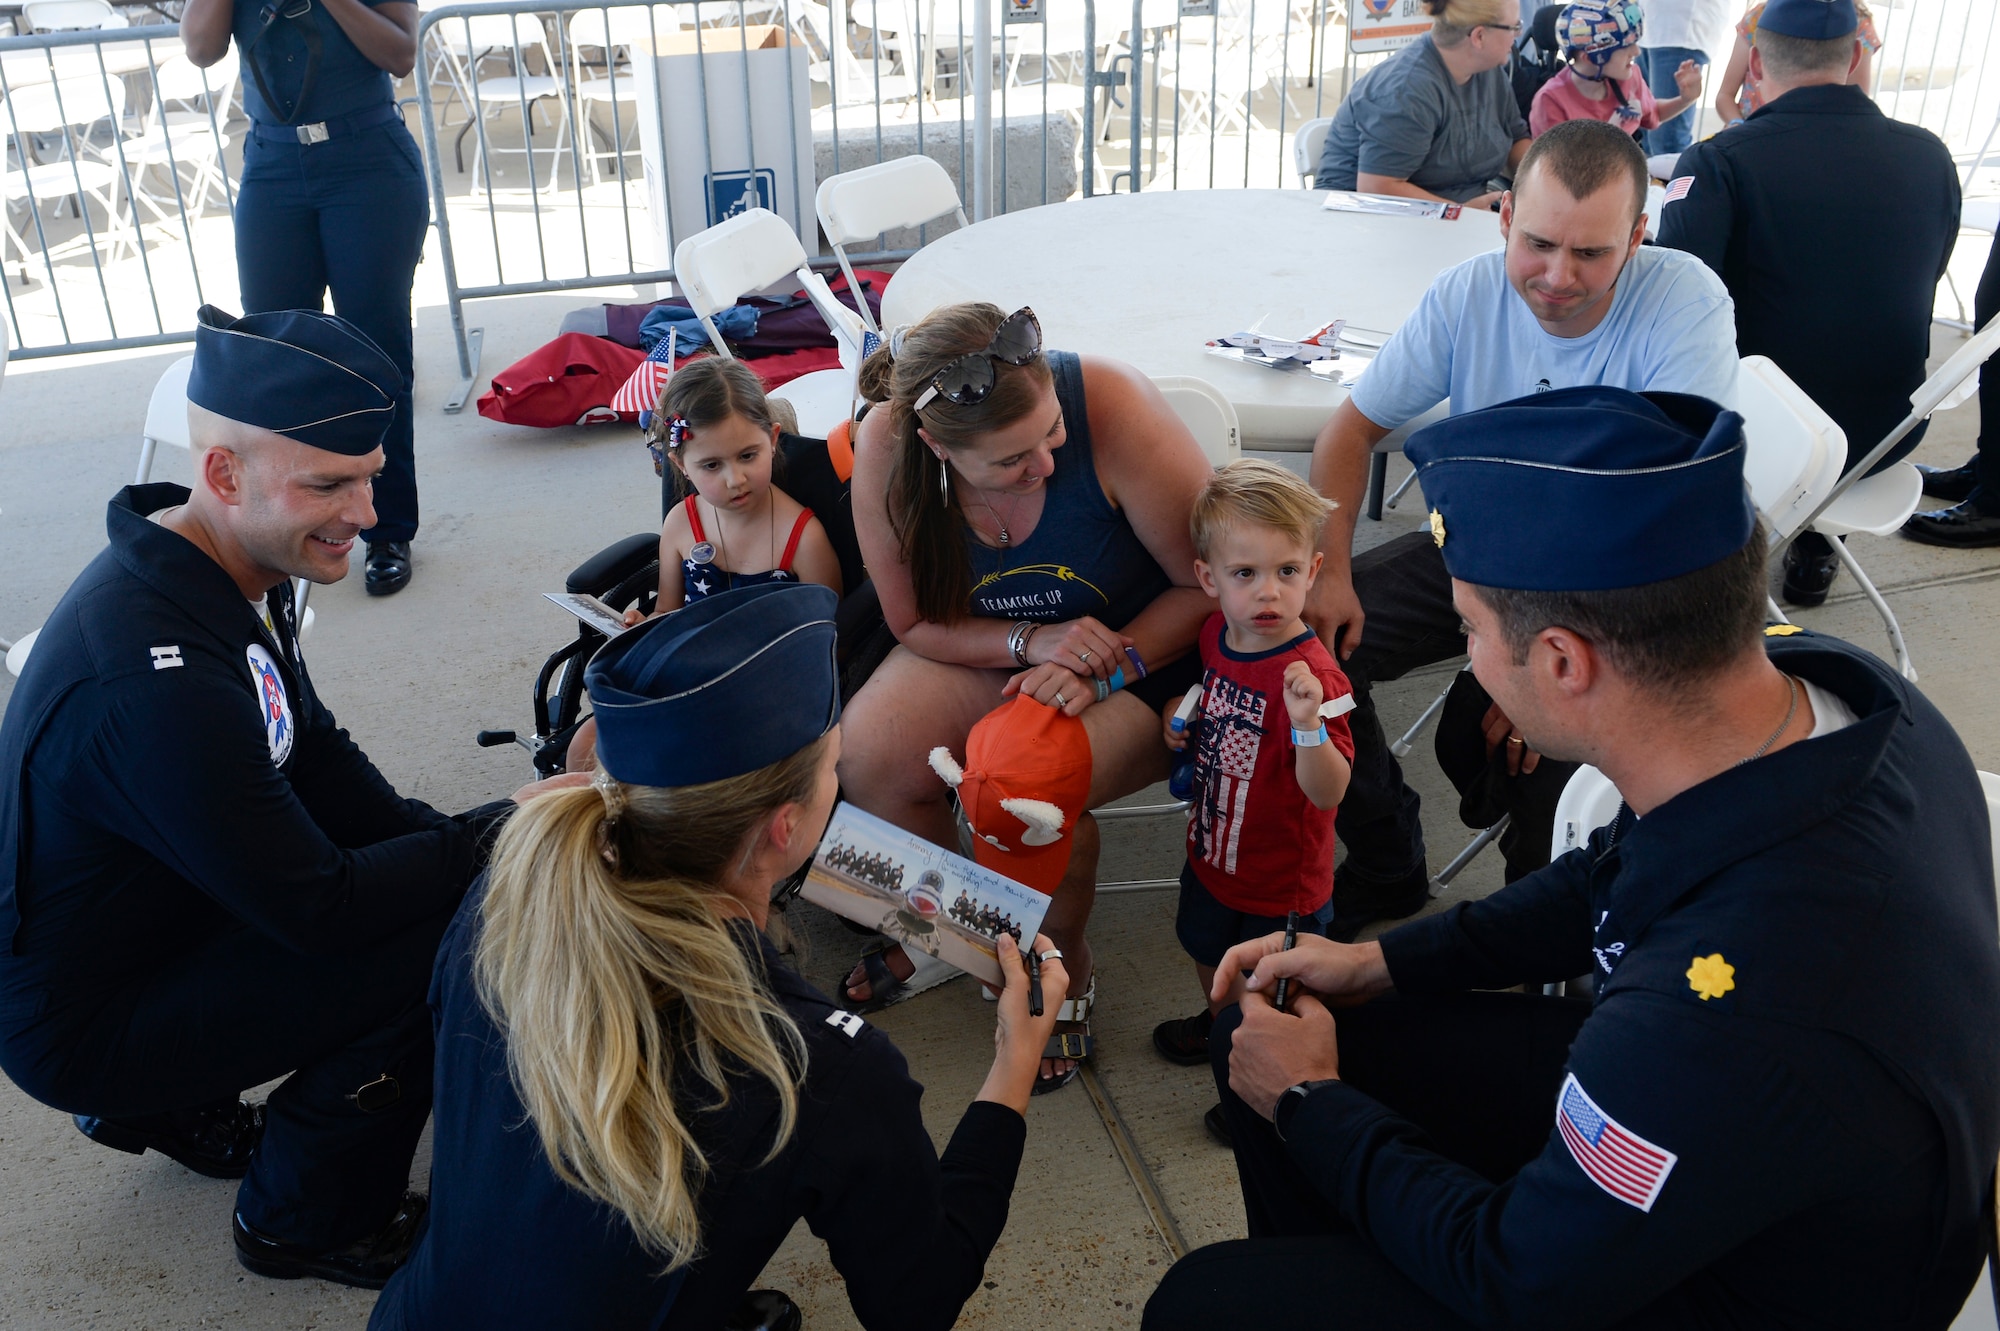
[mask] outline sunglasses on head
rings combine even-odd
[[[998,360],[1014,366],[1028,365],[1042,350],[1042,331],[1032,308],[1023,307],[1001,321],[987,347],[958,357],[933,376],[925,390],[916,401],[914,409],[919,412],[940,396],[957,405],[968,406],[984,401],[991,393],[997,378],[994,361]],[[892,355],[901,349],[899,345],[892,348]]]

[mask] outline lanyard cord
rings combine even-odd
[[[280,103],[272,94],[256,57],[257,50],[279,19],[294,21],[300,30],[307,52],[307,61],[298,96],[289,113],[278,123],[288,126],[296,124],[300,114],[308,104],[314,85],[322,50],[322,38],[316,23],[306,20],[312,8],[312,0],[268,0],[261,11],[262,25],[243,52],[243,58],[262,97],[273,113],[278,111]]]

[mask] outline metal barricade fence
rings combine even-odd
[[[168,344],[192,339],[195,311],[205,300],[233,301],[236,286],[232,234],[234,191],[227,129],[233,74],[197,69],[186,60],[175,24],[0,38],[0,208],[0,307],[12,330],[9,360]]]
[[[413,94],[429,177],[464,400],[476,371],[479,332],[465,329],[464,302],[496,296],[671,281],[673,244],[739,208],[763,203],[786,217],[815,253],[814,192],[827,176],[914,152],[934,157],[955,178],[973,219],[1092,193],[1163,188],[1299,188],[1292,143],[1302,125],[1332,114],[1358,77],[1387,56],[1350,51],[1348,0],[608,0],[572,5],[499,0],[433,8],[421,16]],[[175,25],[0,38],[1,291],[16,359],[189,340],[197,305],[234,303],[233,205],[245,123],[235,105],[235,63],[197,71],[182,54]],[[1973,168],[2000,139],[2000,9],[1985,0],[1905,0],[1876,10],[1884,50],[1874,58],[1870,89],[1886,113],[1937,131],[1959,156],[1974,195],[2000,189],[2000,153],[1983,173]],[[885,237],[861,262],[894,262],[932,236],[924,230]]]

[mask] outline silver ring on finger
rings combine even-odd
[[[1044,964],[1064,958],[1064,953],[1058,948],[1050,948],[1039,953],[1039,960]]]
[[[1525,742],[1520,736],[1509,736],[1506,742],[1511,745],[1520,746],[1525,747]]]
[[[1067,700],[1059,690],[1054,696],[1053,701],[1054,705],[1059,709],[1067,706]]]
[[[1079,650],[1077,654],[1080,662],[1087,666],[1091,658],[1091,652],[1086,649]]]

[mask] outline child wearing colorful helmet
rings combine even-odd
[[[1636,0],[1577,0],[1565,6],[1557,20],[1557,33],[1568,61],[1567,66],[1539,90],[1530,109],[1530,130],[1536,136],[1564,120],[1584,118],[1607,121],[1635,135],[1642,129],[1654,129],[1675,117],[1699,97],[1702,73],[1692,60],[1683,61],[1674,74],[1680,96],[1657,103],[1644,77],[1632,71],[1643,29],[1643,12]]]

